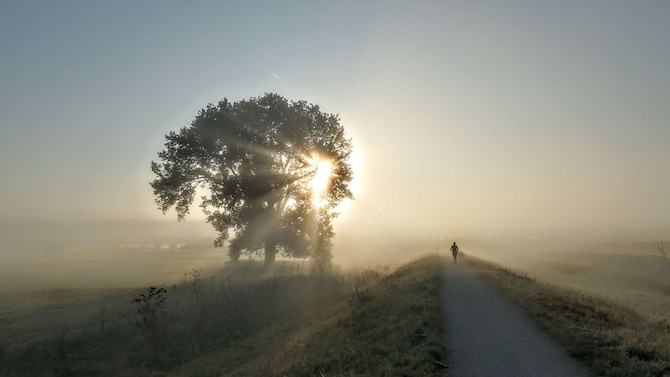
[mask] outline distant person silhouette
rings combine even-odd
[[[457,242],[453,242],[453,243],[450,249],[452,252],[453,257],[454,261],[454,263],[457,263],[457,258],[459,250],[459,248],[456,243]]]

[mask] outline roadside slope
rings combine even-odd
[[[227,347],[223,347],[172,371],[169,377],[204,376],[259,376],[270,377],[297,376],[382,376],[386,377],[443,376],[445,354],[442,309],[439,297],[444,262],[436,255],[430,255],[402,266],[389,275],[381,275],[373,270],[361,271],[355,279],[353,289],[347,297],[321,305],[312,306],[305,311],[299,325],[287,327],[284,322],[269,330],[243,339]]]

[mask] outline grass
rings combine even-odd
[[[633,310],[599,297],[586,295],[577,291],[560,288],[534,279],[525,274],[474,258],[469,256],[470,264],[476,273],[486,281],[519,304],[530,316],[573,356],[589,368],[594,375],[605,376],[670,376],[670,329],[667,322],[651,322]]]
[[[442,314],[439,299],[441,262],[437,256],[430,256],[403,266],[391,274],[368,270],[346,273],[314,274],[302,273],[295,264],[279,265],[274,276],[264,276],[260,265],[248,262],[206,277],[198,270],[187,273],[180,283],[160,289],[134,291],[122,308],[110,306],[93,312],[85,325],[55,327],[41,337],[0,348],[0,376],[218,376],[222,375],[305,376],[352,376],[359,375],[410,376],[439,375],[444,355]]]
[[[442,261],[436,256],[430,256],[405,265],[372,286],[363,285],[354,289],[347,303],[341,306],[337,315],[330,317],[325,325],[310,329],[289,340],[285,347],[264,362],[256,375],[273,376],[424,376],[441,375],[446,351],[444,344],[443,319],[439,295],[442,267]]]

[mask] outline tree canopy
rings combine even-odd
[[[164,214],[174,206],[178,219],[183,220],[192,207],[196,194],[202,193],[200,206],[219,235],[215,242],[216,247],[228,243],[228,252],[234,261],[244,254],[264,254],[267,267],[273,264],[277,253],[284,256],[300,258],[310,257],[321,267],[330,261],[335,207],[344,199],[353,197],[348,186],[353,177],[349,160],[352,150],[351,140],[347,137],[337,115],[322,112],[319,106],[302,101],[290,101],[280,95],[269,93],[262,96],[234,102],[224,99],[216,105],[210,104],[197,114],[191,125],[166,134],[165,149],[158,153],[159,162],[152,161],[151,168],[157,178],[151,182],[157,206]]]

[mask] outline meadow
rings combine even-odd
[[[265,271],[260,260],[246,259],[231,265],[221,250],[201,245],[128,245],[84,251],[75,249],[33,256],[0,274],[0,374],[4,376],[233,376],[337,376],[408,376],[443,375],[448,372],[448,351],[444,345],[443,303],[438,301],[445,246],[431,241],[388,247],[384,265],[371,263],[381,255],[378,249],[364,262],[346,266],[336,264],[327,274],[314,273],[306,261],[279,260],[271,274]],[[594,374],[612,376],[665,376],[670,364],[668,313],[670,309],[670,267],[652,242],[571,243],[565,244],[531,241],[486,242],[481,240],[459,240],[465,257],[482,277],[513,299],[574,356],[590,367]]]
[[[626,307],[632,308],[646,319],[654,322],[670,320],[670,263],[659,250],[659,241],[629,241],[625,240],[613,241],[577,241],[570,243],[563,243],[541,240],[530,242],[501,242],[476,244],[467,252],[481,258],[524,273],[531,277],[560,287],[603,298]]]
[[[28,290],[6,290],[2,298],[0,360],[0,374],[4,376],[119,376],[320,375],[428,375],[442,371],[444,354],[441,309],[438,293],[442,261],[434,255],[396,268],[390,265],[364,269],[333,270],[327,273],[314,273],[305,262],[279,261],[270,274],[259,261],[243,260],[236,264],[224,263],[213,269],[192,268],[177,279],[147,286],[104,288],[87,288],[73,284],[68,288]],[[179,252],[160,268],[148,271],[140,280],[151,282],[179,264]],[[152,263],[159,264],[166,251],[156,249]],[[202,251],[200,256],[206,258],[208,252]]]

